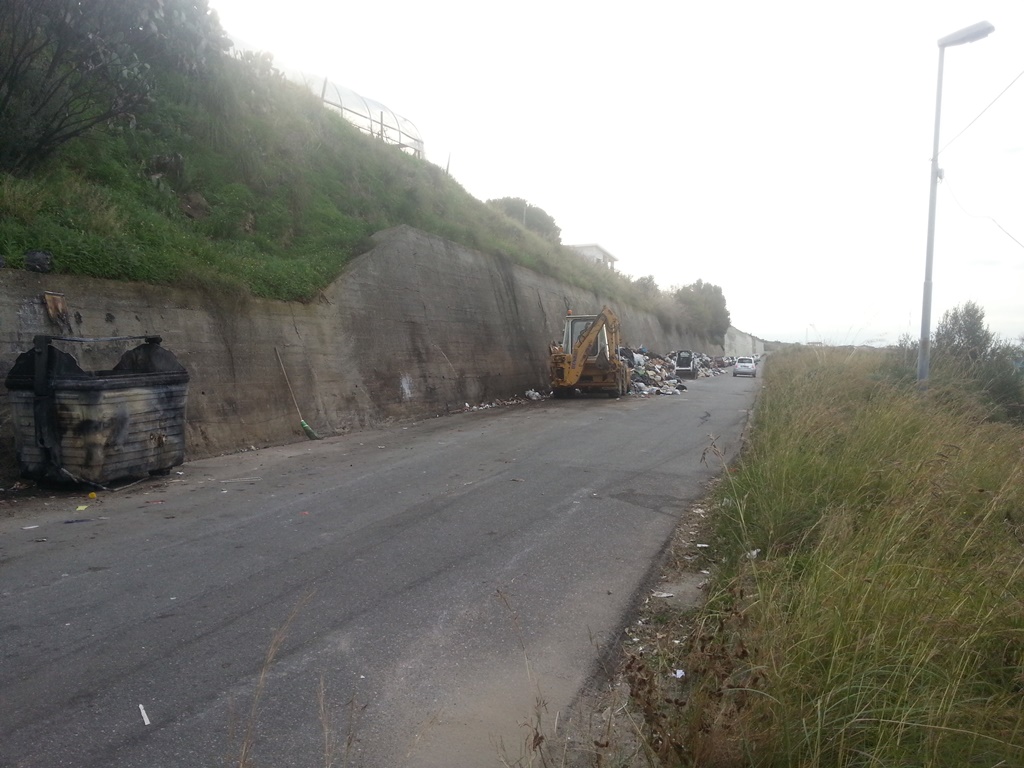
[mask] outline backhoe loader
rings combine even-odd
[[[630,376],[628,367],[618,354],[622,342],[619,320],[612,310],[606,306],[598,315],[574,315],[570,312],[566,315],[562,343],[552,342],[550,349],[550,374],[553,397],[567,397],[579,392],[583,393],[602,392],[611,397],[622,396],[629,391]]]

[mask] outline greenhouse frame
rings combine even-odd
[[[319,93],[321,100],[328,106],[340,111],[343,117],[362,131],[417,157],[424,158],[424,143],[415,125],[409,120],[394,112],[384,105],[371,99],[366,98],[345,87],[324,78]]]

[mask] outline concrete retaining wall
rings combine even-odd
[[[763,354],[765,351],[765,343],[763,340],[746,333],[735,328],[730,327],[726,335],[724,343],[724,354],[731,356],[751,356],[757,354]]]
[[[547,344],[560,334],[567,306],[581,315],[598,311],[606,301],[603,297],[568,286],[498,258],[487,256],[405,226],[378,233],[375,248],[357,259],[314,303],[301,304],[218,296],[211,293],[0,269],[0,367],[5,375],[18,353],[29,349],[36,334],[94,337],[157,334],[190,373],[186,429],[188,458],[305,439],[276,353],[281,356],[304,419],[324,436],[401,419],[431,416],[547,386]],[[679,348],[714,350],[709,342],[695,337],[669,337],[653,315],[612,304],[621,317],[626,343],[662,352]],[[130,344],[69,347],[85,369],[109,368]],[[5,388],[0,394],[0,476],[9,477],[17,471]],[[41,296],[46,291],[63,294],[67,320],[52,319]]]

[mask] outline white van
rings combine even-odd
[[[675,374],[677,378],[682,379],[688,378],[695,379],[697,374],[697,364],[694,353],[688,350],[683,350],[676,353],[675,358]]]

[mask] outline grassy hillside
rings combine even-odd
[[[152,103],[129,123],[108,124],[64,145],[57,154],[29,175],[0,174],[0,254],[11,267],[19,267],[27,250],[51,251],[58,272],[244,293],[281,300],[309,300],[340,274],[349,260],[368,249],[371,233],[399,224],[407,224],[486,253],[501,254],[528,268],[601,293],[612,300],[656,310],[666,327],[706,334],[708,329],[691,328],[677,301],[651,295],[650,287],[583,262],[565,248],[540,237],[496,209],[472,197],[441,168],[359,132],[304,89],[285,80],[264,57],[222,58],[202,76],[188,76],[171,70],[159,75]]]
[[[307,299],[337,275],[347,260],[365,248],[369,233],[405,222],[474,247],[517,252],[525,263],[552,260],[552,251],[515,228],[466,193],[440,169],[367,137],[321,106],[316,98],[277,75],[272,69],[225,57],[215,71],[197,80],[173,73],[162,77],[154,102],[131,129],[99,130],[69,144],[32,178],[0,178],[0,250],[13,266],[27,249],[50,250],[62,272],[162,283],[217,280],[272,298]],[[191,219],[182,208],[191,200],[197,217]],[[181,155],[180,167],[172,167],[175,153]]]

